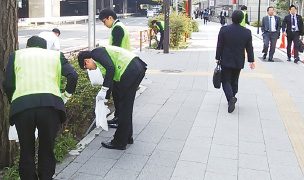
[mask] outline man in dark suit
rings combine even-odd
[[[290,14],[286,16],[285,17],[283,21],[282,27],[282,31],[287,37],[287,54],[288,60],[286,61],[291,61],[291,44],[293,41],[295,48],[294,59],[294,63],[296,63],[300,60],[298,56],[299,48],[299,36],[300,38],[300,35],[302,40],[303,32],[303,21],[301,16],[297,14],[297,8],[293,5],[292,4],[289,8]],[[287,30],[285,30],[286,26],[287,24]]]
[[[263,16],[261,29],[263,33],[263,39],[264,45],[263,50],[262,52],[264,53],[263,58],[265,61],[267,54],[269,45],[269,41],[270,43],[269,57],[268,61],[273,62],[273,57],[275,50],[277,39],[278,39],[280,35],[280,31],[281,27],[280,17],[273,15],[275,11],[273,7],[271,7],[271,6],[267,8],[267,11],[268,15],[264,17]]]
[[[220,13],[220,22],[222,26],[224,26],[226,22],[225,20],[226,14],[225,8],[224,7]]]
[[[219,32],[216,53],[216,62],[221,64],[222,70],[222,81],[223,89],[225,93],[228,103],[228,112],[230,113],[234,111],[237,99],[235,96],[238,91],[238,80],[241,69],[244,68],[245,58],[245,48],[247,52],[248,62],[250,62],[250,67],[252,70],[255,66],[254,61],[254,56],[252,42],[252,38],[251,31],[241,26],[240,23],[242,21],[243,15],[242,11],[238,10],[235,10],[232,15],[232,20],[233,24],[227,26],[223,26]]]

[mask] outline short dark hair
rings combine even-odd
[[[44,39],[40,37],[36,36],[34,36],[30,37],[27,41],[27,47],[37,47],[45,49],[47,48],[47,41]]]
[[[104,9],[102,10],[101,10],[99,15],[99,19],[102,20],[106,18],[108,19],[110,15],[111,16],[112,16],[115,21],[117,19],[117,15],[116,14],[113,10],[109,9]]]
[[[294,5],[290,5],[289,9],[290,11],[293,6],[296,10],[298,8]]]
[[[57,33],[60,35],[61,33],[59,29],[58,28],[54,28],[52,31],[52,32]]]
[[[243,18],[243,12],[240,10],[235,10],[232,14],[232,22],[236,24],[240,24]]]
[[[152,24],[157,23],[157,20],[152,20],[151,24],[154,25]]]
[[[268,13],[269,9],[273,8],[274,10],[274,7],[270,6],[267,8],[267,11]]]
[[[247,6],[243,5],[242,7],[241,5],[241,10],[247,10]]]
[[[85,66],[84,60],[90,58],[92,58],[91,51],[80,51],[78,55],[78,59],[79,67],[82,69],[84,69],[84,64]]]

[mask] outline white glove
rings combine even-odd
[[[104,102],[107,102],[108,100],[106,98],[107,91],[109,88],[102,86],[101,90],[99,91],[96,97],[97,100],[104,100]]]
[[[72,94],[70,94],[66,91],[63,93],[61,93],[61,94],[62,99],[64,103],[65,105],[67,101],[71,98]]]

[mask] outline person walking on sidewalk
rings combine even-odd
[[[262,33],[263,39],[263,44],[264,42],[263,50],[262,52],[264,53],[263,58],[263,60],[266,60],[267,55],[269,46],[269,42],[270,44],[269,57],[268,61],[273,62],[273,56],[275,51],[277,39],[279,39],[280,35],[281,25],[281,20],[279,16],[274,15],[275,9],[274,11],[274,7],[271,7],[271,6],[267,8],[267,11],[268,15],[263,17],[262,22],[261,30],[263,34]]]
[[[247,6],[243,5],[241,8],[241,9],[243,13],[243,18],[240,24],[241,26],[246,27],[246,23],[247,24],[249,25],[248,16],[247,10]]]
[[[109,45],[111,45],[123,48],[129,51],[131,51],[131,47],[130,38],[129,32],[125,25],[117,19],[117,16],[115,12],[109,9],[105,9],[101,11],[99,15],[99,19],[104,23],[104,25],[111,29],[111,35]],[[118,82],[117,84],[114,80],[112,88],[111,86],[112,92],[112,93],[115,109],[114,118],[110,120],[108,120],[108,123],[109,127],[116,128],[118,127],[118,123],[119,121],[118,117],[119,111],[119,89]]]
[[[20,144],[20,150],[19,173],[21,180],[37,180],[38,178],[42,180],[51,180],[55,172],[56,160],[54,154],[54,144],[60,124],[65,121],[65,107],[64,103],[70,98],[76,87],[78,75],[74,69],[59,51],[46,50],[47,45],[45,40],[37,36],[34,36],[28,39],[26,49],[18,50],[11,54],[7,65],[4,77],[3,87],[10,103],[9,120],[11,125],[15,124],[17,131]],[[38,129],[39,142],[38,155],[38,169],[36,174],[35,155],[35,129]],[[61,81],[61,76],[67,77],[67,85],[64,93],[60,93]]]
[[[301,41],[303,38],[303,21],[301,16],[297,14],[297,8],[293,5],[292,4],[289,8],[290,14],[285,16],[285,17],[282,24],[282,31],[287,38],[287,57],[288,57],[287,61],[291,61],[291,47],[292,41],[294,44],[294,50],[295,48],[294,57],[294,63],[296,63],[300,60],[298,56],[299,48],[299,39],[301,35]],[[287,25],[287,29],[286,27]]]
[[[207,24],[208,20],[209,13],[208,12],[206,8],[203,13],[204,20],[204,24]]]
[[[96,98],[100,100],[108,100],[111,92],[110,88],[113,81],[118,84],[120,88],[119,93],[119,112],[118,117],[119,121],[117,129],[114,135],[114,139],[109,142],[103,142],[101,143],[105,148],[122,150],[126,149],[126,144],[133,144],[133,132],[132,117],[134,101],[136,92],[138,87],[142,80],[145,75],[146,67],[147,66],[138,56],[131,52],[119,47],[114,46],[98,47],[91,51],[83,51],[79,53],[78,60],[80,68],[93,70],[98,67],[101,71],[105,77],[102,88],[97,94]]]
[[[225,18],[226,16],[226,12],[224,7],[220,13],[220,22],[222,26],[224,26],[226,22]]]
[[[39,33],[39,35],[38,36],[46,40],[47,44],[47,49],[50,50],[54,50],[59,51],[60,49],[60,44],[59,37],[61,33],[59,29],[57,28],[55,28],[51,31],[53,32],[45,32],[47,31]]]
[[[164,21],[151,20],[153,21],[151,23],[153,27],[157,27],[155,28],[160,32],[160,36],[161,34],[160,40],[156,49],[159,50],[159,49],[163,49],[163,45],[164,35],[165,25]]]
[[[232,20],[233,24],[227,26],[223,26],[219,32],[215,58],[217,63],[220,63],[222,68],[222,84],[225,95],[228,102],[228,112],[230,113],[234,111],[237,100],[235,96],[238,91],[238,82],[240,71],[244,68],[245,58],[245,48],[247,52],[248,62],[250,62],[250,67],[252,70],[255,66],[254,61],[254,56],[252,42],[252,37],[250,29],[243,28],[240,24],[243,17],[243,13],[239,10],[235,10],[232,14]]]

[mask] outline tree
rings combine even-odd
[[[1,21],[0,32],[0,80],[1,85],[4,79],[3,75],[4,73],[4,69],[6,66],[9,54],[15,51],[17,46],[18,38],[18,32],[17,34],[18,29],[17,25],[18,21],[17,14],[17,0],[0,0],[0,17]],[[14,143],[10,143],[8,140],[8,129],[9,125],[8,120],[8,112],[9,104],[7,99],[4,94],[2,86],[0,88],[0,168],[7,166],[12,166],[12,159],[14,155],[14,147],[15,147]]]

